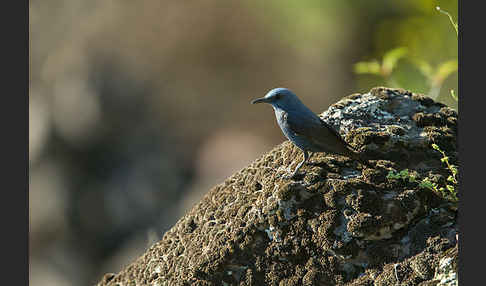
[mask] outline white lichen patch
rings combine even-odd
[[[434,278],[434,280],[439,280],[439,283],[436,285],[451,286],[458,286],[457,273],[453,266],[453,258],[449,257],[445,257],[447,258],[444,258],[439,261],[439,265],[436,271]]]
[[[343,179],[347,179],[354,178],[361,176],[361,171],[348,168],[343,168],[341,175]]]
[[[391,99],[382,99],[375,96],[370,92],[350,99],[343,99],[320,114],[321,119],[329,124],[343,136],[352,130],[359,130],[377,132],[381,132],[390,136],[389,142],[385,143],[385,148],[389,149],[400,143],[411,146],[423,146],[427,141],[426,133],[421,129],[411,117],[417,112],[426,112],[430,113],[433,111],[414,100],[409,96],[390,95]],[[376,150],[380,146],[366,146],[370,150]]]
[[[273,226],[269,226],[269,228],[265,229],[265,233],[266,232],[268,236],[271,241],[280,242],[282,241],[280,234],[278,229]]]
[[[346,133],[353,129],[364,126],[368,126],[370,125],[366,122],[371,118],[382,121],[394,118],[389,112],[381,109],[381,105],[385,104],[385,101],[374,96],[370,93],[366,93],[352,100],[348,99],[339,103],[347,104],[342,108],[338,108],[334,106],[329,107],[326,111],[320,114],[321,118],[331,125],[339,125],[339,131]]]

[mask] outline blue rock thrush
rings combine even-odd
[[[294,144],[304,152],[304,160],[299,164],[291,175],[286,177],[290,178],[294,177],[299,169],[310,157],[308,152],[322,152],[338,154],[359,160],[358,154],[350,150],[351,146],[346,143],[337,132],[304,105],[294,93],[288,89],[284,88],[275,88],[268,92],[264,97],[253,100],[251,104],[262,103],[267,103],[271,104],[275,112],[277,122],[286,137]]]

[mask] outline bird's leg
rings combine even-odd
[[[297,173],[298,171],[302,166],[309,158],[310,157],[307,151],[303,151],[304,153],[304,160],[298,164],[292,175],[293,178]]]
[[[290,176],[285,176],[288,178],[293,178],[297,173],[297,172],[304,163],[309,159],[309,155],[307,151],[304,150],[303,153],[304,151],[304,160],[298,164],[295,170],[294,171]]]

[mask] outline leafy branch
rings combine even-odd
[[[354,72],[357,74],[370,74],[382,77],[392,85],[396,85],[392,76],[392,72],[396,69],[398,62],[402,59],[408,59],[417,68],[427,81],[430,88],[428,93],[431,98],[435,99],[439,96],[441,88],[446,79],[453,73],[458,71],[458,62],[457,58],[446,61],[435,67],[423,60],[415,58],[408,58],[408,47],[397,47],[386,52],[383,56],[381,61],[375,59],[368,61],[363,61],[359,62],[354,65]],[[456,33],[458,37],[458,23],[454,21],[449,12],[443,10],[439,7],[435,7],[439,12],[448,16]],[[454,90],[451,90],[451,95],[454,100],[458,101],[458,97]]]
[[[386,79],[390,77],[393,70],[396,66],[397,62],[402,58],[406,56],[408,51],[406,47],[399,47],[394,49],[393,49],[384,54],[381,63],[376,60],[359,62],[354,65],[354,69],[355,73],[360,74],[371,74],[380,76]]]
[[[458,70],[458,63],[457,59],[450,60],[442,63],[438,65],[435,69],[428,63],[422,60],[415,59],[411,61],[413,61],[417,67],[428,80],[430,84],[431,88],[428,95],[432,98],[437,98],[440,92],[442,85],[447,77]]]

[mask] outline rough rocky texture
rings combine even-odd
[[[431,143],[436,143],[450,158],[450,162],[457,165],[456,136],[457,112],[424,96],[397,89],[375,88],[368,93],[349,95],[330,107],[321,117],[339,131],[347,141],[369,159],[370,166],[365,166],[345,157],[329,154],[317,153],[312,156],[309,164],[303,166],[301,177],[291,181],[282,177],[302,160],[302,153],[288,141],[283,143],[215,187],[165,234],[162,240],[147,250],[145,254],[118,274],[107,274],[97,285],[457,285],[456,204],[445,199],[440,194],[419,186],[417,181],[387,178],[388,173],[408,168],[419,180],[426,177],[440,185],[445,183],[448,173],[438,151],[431,149]]]

